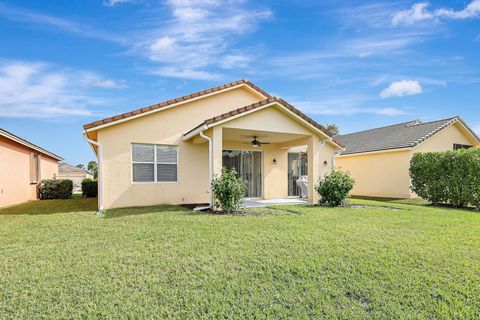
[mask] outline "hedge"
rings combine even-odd
[[[96,181],[89,179],[84,179],[82,182],[82,193],[83,197],[97,197],[98,191],[97,181]]]
[[[447,204],[458,207],[473,206],[480,209],[480,149],[472,148],[455,151],[420,153],[414,155],[411,160],[410,166],[411,188],[417,195],[435,204]]]
[[[67,199],[72,197],[73,187],[73,183],[71,180],[63,179],[50,179],[48,180],[42,180],[39,190],[40,195],[40,199]]]

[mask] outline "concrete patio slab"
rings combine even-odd
[[[255,208],[271,206],[276,205],[307,205],[308,203],[306,199],[300,198],[281,198],[279,199],[270,199],[266,200],[258,199],[245,199],[244,202],[244,206],[247,208]]]

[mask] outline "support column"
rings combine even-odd
[[[320,142],[317,136],[311,136],[308,140],[307,148],[308,164],[308,201],[313,204],[318,203],[319,199],[318,195],[315,190],[315,185],[317,184],[320,177],[320,165],[321,167],[320,158]]]
[[[212,130],[212,146],[213,168],[213,175],[219,177],[221,173],[222,165],[223,140],[222,128],[220,127],[213,127]]]

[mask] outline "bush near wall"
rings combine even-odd
[[[224,167],[221,172],[221,176],[214,178],[211,185],[215,200],[215,206],[222,209],[226,213],[231,213],[236,211],[240,209],[242,205],[242,200],[245,194],[246,189],[246,185],[241,179],[237,177],[237,173],[235,169],[228,169]]]
[[[319,179],[318,183],[315,188],[319,196],[319,203],[322,205],[335,207],[338,206],[345,205],[347,201],[348,195],[354,186],[355,181],[348,172],[346,172],[339,170],[334,170],[323,177]]]
[[[472,148],[455,151],[420,153],[414,155],[411,160],[410,166],[411,188],[417,195],[435,204],[449,204],[458,207],[473,206],[480,209],[480,149]]]
[[[71,180],[63,179],[50,179],[48,180],[42,180],[39,190],[40,195],[40,199],[44,200],[45,199],[68,199],[72,197],[73,189],[73,183]]]
[[[98,191],[98,186],[97,181],[95,181],[91,179],[86,179],[82,180],[82,193],[83,197],[97,197]]]

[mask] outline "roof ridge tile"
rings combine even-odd
[[[266,97],[270,99],[271,95],[251,82],[245,79],[241,79],[232,82],[211,88],[199,91],[186,95],[141,108],[99,120],[94,121],[85,125],[82,127],[86,130],[93,128],[100,125],[131,117],[131,116],[136,115],[165,107],[169,105],[185,101],[202,96],[208,94],[216,92],[239,85],[244,84],[252,88]]]

